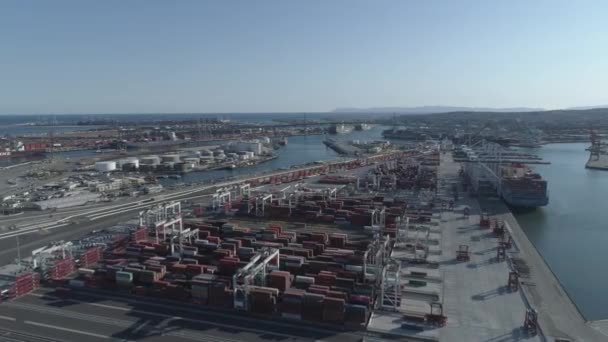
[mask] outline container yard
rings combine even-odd
[[[5,299],[17,307],[26,293],[44,291],[57,298],[87,295],[120,296],[126,300],[179,303],[193,309],[247,317],[284,324],[304,322],[315,329],[328,329],[336,334],[348,332],[362,339],[387,338],[421,341],[477,340],[509,335],[516,331],[523,340],[542,340],[551,334],[544,331],[539,322],[544,319],[531,302],[525,283],[530,274],[526,262],[519,257],[519,239],[511,223],[492,213],[484,213],[474,198],[457,198],[464,181],[450,155],[437,152],[418,154],[399,152],[360,160],[311,166],[307,169],[251,178],[247,182],[218,188],[206,199],[161,202],[147,207],[130,221],[93,232],[74,240],[58,242],[35,251],[20,263],[21,272],[11,277],[7,270]]]

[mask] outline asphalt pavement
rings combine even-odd
[[[258,342],[267,341],[309,341],[350,342],[361,341],[364,335],[361,331],[343,331],[294,322],[273,321],[209,309],[203,306],[184,304],[180,306],[160,300],[146,298],[139,299],[109,298],[105,295],[81,292],[71,294],[68,299],[58,298],[46,290],[41,290],[13,301],[4,303],[0,307],[0,339],[4,331],[25,332],[32,335],[62,341],[100,341],[104,340],[129,341],[145,340],[150,341],[212,341],[223,342],[246,341]],[[27,339],[17,339],[21,341],[31,341]]]

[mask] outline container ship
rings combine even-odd
[[[5,146],[0,146],[0,159],[21,158],[25,158],[42,156],[45,154],[46,144],[40,143],[28,143],[24,144],[19,141],[11,141],[4,145]]]
[[[335,134],[344,134],[352,132],[354,128],[353,126],[344,124],[343,123],[341,124],[335,124],[331,126],[330,127],[329,129],[330,133]]]
[[[0,151],[0,159],[21,158],[25,158],[43,156],[45,153],[45,151],[17,151],[3,150],[5,151]]]
[[[501,166],[502,170],[501,188],[500,192],[503,199],[507,204],[513,207],[534,208],[548,205],[549,200],[547,193],[547,181],[543,179],[541,175],[534,172],[524,164],[518,163],[513,163],[506,166]]]
[[[535,208],[547,205],[549,201],[547,190],[547,181],[543,179],[541,175],[535,172],[522,162],[510,161],[501,161],[497,158],[490,158],[487,154],[480,161],[480,154],[467,147],[465,147],[460,150],[454,152],[454,157],[463,160],[463,173],[469,182],[471,187],[470,191],[481,196],[497,196],[503,199],[505,203],[514,208]]]

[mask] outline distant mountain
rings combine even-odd
[[[361,108],[338,108],[333,110],[334,113],[370,113],[393,114],[391,113],[400,114],[427,114],[453,112],[532,112],[545,111],[541,108],[529,108],[525,107],[507,108],[494,108],[472,107],[435,106],[422,106],[420,107],[383,107]]]
[[[603,109],[608,108],[608,105],[598,105],[596,106],[583,106],[566,108],[566,110],[580,110],[597,109]]]

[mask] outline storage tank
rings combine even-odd
[[[248,152],[250,151],[246,152],[248,156],[249,159],[253,159],[255,155],[255,153],[253,152]]]
[[[138,165],[139,165],[139,158],[135,157],[128,157],[124,159],[128,160],[131,163]]]
[[[177,171],[184,172],[188,170],[190,164],[182,162],[178,163],[177,162],[174,166],[174,169]]]
[[[114,161],[101,161],[95,163],[95,169],[99,172],[108,172],[115,171],[116,169],[116,162]]]
[[[161,160],[159,156],[145,156],[147,157],[142,157],[139,161],[141,165],[156,165],[160,164]]]
[[[164,162],[157,166],[157,168],[158,170],[169,171],[173,170],[174,168],[175,163],[171,162]]]
[[[180,156],[177,154],[165,154],[167,155],[163,155],[160,157],[162,162],[165,163],[167,162],[176,163],[180,161]]]
[[[190,164],[194,164],[195,165],[199,164],[199,158],[190,157],[189,158],[185,158],[184,157],[183,162]]]
[[[215,149],[213,153],[214,155],[215,156],[222,155],[224,154],[224,150],[220,149],[216,149],[216,151]]]
[[[214,153],[209,150],[204,149],[206,150],[201,150],[201,156],[212,156],[213,154]]]

